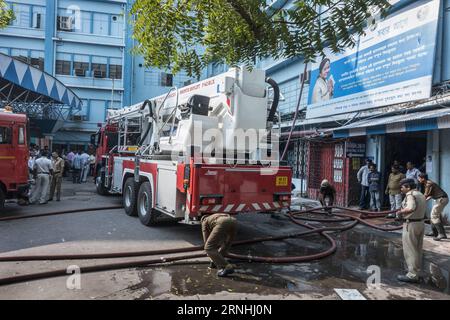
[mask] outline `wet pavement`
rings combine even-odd
[[[338,247],[334,254],[324,259],[305,263],[279,264],[236,262],[237,270],[231,277],[223,279],[216,276],[216,270],[209,270],[207,259],[197,259],[191,265],[185,262],[143,268],[109,271],[82,275],[82,290],[68,290],[66,284],[66,277],[62,277],[4,286],[0,286],[0,299],[340,299],[333,289],[357,289],[368,299],[449,299],[450,240],[438,244],[425,240],[425,259],[426,282],[418,285],[400,283],[395,279],[398,274],[404,273],[405,267],[399,232],[382,232],[359,225],[351,230],[340,233],[331,233]],[[63,216],[29,219],[0,223],[0,255],[27,254],[101,252],[146,250],[195,245],[202,244],[200,226],[188,226],[177,224],[170,224],[157,228],[148,228],[141,225],[137,219],[126,216],[121,208],[110,212],[80,213]],[[311,235],[300,238],[260,243],[252,245],[233,247],[231,251],[237,254],[281,257],[311,254],[325,250],[330,244],[320,235]],[[46,205],[19,208],[11,203],[9,213],[17,215],[72,208],[77,205],[85,207],[118,204],[121,198],[99,196],[94,193],[92,185],[73,186],[65,181],[63,202]],[[286,216],[273,217],[268,214],[241,214],[239,218],[238,240],[271,235],[278,235],[302,231],[302,227],[292,224]],[[0,263],[0,277],[65,267],[69,264],[81,265],[94,264],[99,261],[69,261],[45,262],[24,262]],[[370,270],[379,270],[380,285],[374,287],[366,283],[371,274]],[[108,259],[104,263],[113,261]]]

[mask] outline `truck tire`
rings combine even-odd
[[[101,195],[105,196],[109,194],[108,190],[104,187],[102,178],[100,177],[102,176],[98,176],[97,178],[96,176],[95,182],[96,186],[96,190],[99,195]]]
[[[6,195],[3,190],[1,186],[0,187],[0,210],[4,209],[5,202],[6,198]]]
[[[126,214],[129,216],[137,216],[137,185],[133,177],[130,177],[126,179],[123,189],[122,193],[123,193],[122,197],[124,209]]]
[[[139,189],[137,200],[137,209],[139,218],[142,224],[148,226],[152,226],[156,225],[157,219],[159,215],[158,212],[153,209],[151,184],[147,181],[142,183]]]

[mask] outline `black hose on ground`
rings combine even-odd
[[[314,208],[312,209],[288,213],[292,222],[310,230],[290,234],[245,240],[233,243],[233,246],[257,243],[260,242],[281,240],[314,234],[318,234],[324,237],[330,245],[329,248],[321,252],[303,256],[281,257],[267,257],[235,254],[231,253],[227,254],[228,258],[237,259],[250,262],[279,263],[295,263],[311,261],[324,258],[331,255],[338,249],[335,240],[325,232],[341,232],[351,229],[359,223],[363,223],[368,226],[379,230],[388,231],[397,230],[402,227],[390,228],[382,227],[368,222],[361,218],[350,215],[335,213],[333,215],[354,221],[343,226],[331,227],[322,227],[318,228],[296,221],[300,214],[315,212],[316,213],[324,210],[327,208]],[[170,254],[191,252],[203,250],[203,246],[195,246],[193,247],[134,252],[122,252],[98,254],[89,254],[59,255],[48,256],[40,255],[4,257],[0,257],[0,261],[60,260],[84,259],[122,258],[136,256],[167,255]],[[158,264],[202,257],[206,257],[206,254],[202,253],[201,254],[185,255],[174,257],[162,257],[155,259],[136,261],[129,261],[91,266],[84,267],[80,267],[80,272],[85,273],[112,270],[147,266]],[[51,271],[20,275],[13,276],[0,279],[0,285],[11,284],[26,281],[42,279],[59,276],[67,275],[67,269],[60,269]],[[101,210],[99,207],[94,209]],[[48,215],[55,214],[50,212]],[[338,208],[342,210],[347,208]]]
[[[12,216],[0,218],[0,222],[3,221],[19,220],[24,219],[32,218],[49,216],[65,214],[74,213],[86,212],[93,211],[100,211],[116,209],[123,208],[123,206],[121,205],[117,205],[115,206],[100,207],[90,208],[75,209],[71,210],[58,211],[47,213],[39,214],[35,214],[20,216]]]

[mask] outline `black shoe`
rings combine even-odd
[[[397,278],[398,281],[410,283],[419,283],[419,279],[417,278],[411,278],[405,275],[398,275]]]
[[[438,236],[433,238],[433,240],[438,241],[442,240],[443,239],[447,239],[447,236],[444,227],[442,223],[437,223],[439,224],[435,224],[436,228],[438,232]]]
[[[211,269],[217,269],[217,267],[214,262],[210,262],[210,264],[208,268]]]
[[[53,201],[52,197],[51,199],[48,199],[48,201]]]
[[[234,273],[234,269],[221,269],[217,274],[217,276],[222,277],[227,277],[227,276],[232,274]]]
[[[435,225],[433,224],[431,224],[431,232],[429,232],[425,234],[426,236],[437,237],[438,235],[438,231]]]

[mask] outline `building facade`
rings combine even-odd
[[[435,37],[436,41],[432,65],[432,85],[430,98],[417,100],[412,97],[401,103],[387,104],[381,107],[370,105],[356,112],[338,113],[329,112],[326,116],[308,118],[306,114],[310,103],[310,87],[318,76],[311,77],[311,65],[307,74],[303,75],[304,64],[301,58],[277,61],[266,59],[259,61],[257,66],[266,70],[267,74],[279,83],[283,99],[279,105],[282,121],[282,139],[286,141],[299,97],[301,80],[305,76],[305,85],[300,103],[299,114],[290,143],[286,160],[293,168],[293,176],[299,179],[303,194],[316,199],[321,179],[327,179],[334,184],[338,192],[337,202],[341,205],[358,205],[360,186],[357,181],[356,174],[366,157],[373,159],[383,176],[383,187],[385,187],[391,164],[396,160],[404,165],[409,161],[415,163],[416,167],[427,173],[432,180],[440,184],[446,191],[450,193],[450,128],[449,124],[450,114],[450,10],[450,0],[442,0],[437,2],[439,7],[437,31],[428,37]],[[389,16],[402,12],[407,12],[412,6],[427,3],[427,1],[394,0]],[[286,5],[284,1],[274,1],[274,5],[281,4]],[[417,48],[421,47],[420,36],[417,40]],[[450,208],[446,208],[447,218],[450,214]],[[388,208],[388,198],[384,203]],[[408,67],[408,59],[404,64]]]
[[[173,86],[180,87],[195,80],[182,73],[174,75],[162,70],[145,67],[143,58],[130,53],[134,43],[131,36],[132,30],[129,23],[132,0],[6,0],[7,5],[14,10],[16,18],[8,27],[0,31],[0,52],[4,53],[33,65],[54,76],[71,89],[82,99],[83,107],[81,111],[69,115],[62,127],[54,134],[46,136],[44,141],[59,150],[81,148],[86,148],[90,141],[90,135],[95,132],[100,124],[104,122],[108,109],[127,106],[168,91]]]

